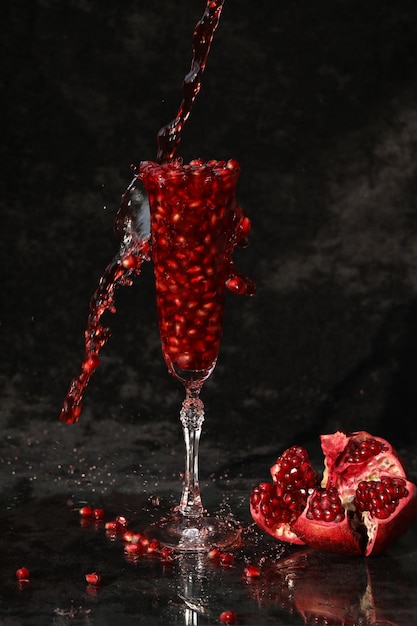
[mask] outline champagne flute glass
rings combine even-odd
[[[204,406],[200,396],[201,388],[214,369],[218,355],[221,337],[226,286],[233,292],[254,294],[253,282],[236,272],[232,259],[233,247],[245,244],[250,228],[250,222],[236,202],[235,190],[240,168],[236,161],[210,161],[194,160],[184,166],[180,158],[163,164],[146,161],[141,163],[138,174],[148,193],[151,221],[151,246],[154,269],[159,329],[164,359],[170,373],[184,385],[185,395],[180,414],[186,449],[185,472],[180,502],[169,518],[154,525],[152,532],[163,544],[173,546],[180,550],[208,550],[214,546],[226,546],[237,541],[240,529],[229,521],[207,515],[203,507],[199,484],[199,443],[204,416]]]

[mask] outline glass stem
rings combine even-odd
[[[186,397],[183,402],[180,414],[180,418],[183,429],[186,451],[186,461],[185,474],[181,499],[179,508],[179,512],[185,516],[190,517],[200,517],[203,513],[203,509],[200,492],[198,475],[199,467],[198,457],[199,443],[204,415],[204,405],[199,396],[200,388],[186,387]]]

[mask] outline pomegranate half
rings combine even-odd
[[[284,452],[271,468],[272,483],[263,482],[253,489],[250,498],[251,515],[259,527],[277,539],[294,544],[305,544],[315,549],[347,555],[374,555],[383,551],[409,528],[417,516],[417,488],[407,477],[405,467],[394,448],[385,440],[363,431],[349,433],[339,432],[321,436],[321,445],[324,456],[324,469],[321,485],[305,449],[300,446],[293,446]]]

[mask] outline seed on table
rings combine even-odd
[[[86,574],[85,579],[88,584],[96,587],[101,585],[101,576],[98,572],[94,572]]]
[[[236,624],[237,620],[237,614],[235,611],[229,610],[227,611],[223,611],[220,615],[219,620],[220,618],[220,622],[227,624]]]
[[[16,577],[19,581],[28,580],[30,579],[30,573],[29,569],[25,567],[22,567],[16,570]]]

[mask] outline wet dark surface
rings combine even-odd
[[[69,381],[79,371],[89,299],[104,268],[118,246],[111,232],[120,196],[130,180],[129,163],[155,158],[157,130],[174,117],[180,100],[180,84],[190,64],[192,31],[204,8],[192,2],[123,3],[24,1],[2,3],[1,72],[3,100],[2,173],[0,185],[2,273],[0,399],[0,625],[217,624],[222,610],[236,610],[241,624],[417,624],[416,525],[382,557],[363,560],[288,548],[257,534],[250,525],[248,502],[251,487],[268,477],[268,468],[285,448],[295,442],[306,444],[319,468],[318,433],[360,428],[389,439],[401,451],[413,480],[417,481],[417,401],[415,380],[417,271],[416,169],[417,117],[415,110],[417,39],[417,9],[413,2],[262,2],[227,0],[200,94],[179,150],[184,158],[237,158],[242,166],[237,198],[253,220],[251,246],[237,255],[238,266],[258,283],[254,299],[228,297],[222,349],[216,369],[203,391],[207,414],[201,446],[201,473],[204,504],[212,511],[232,512],[245,528],[245,544],[235,552],[235,563],[229,569],[197,557],[177,558],[171,564],[146,556],[135,563],[126,559],[120,539],[108,537],[102,525],[82,527],[77,509],[84,501],[105,508],[107,519],[124,514],[138,530],[179,497],[184,448],[178,418],[182,389],[167,373],[160,353],[150,264],[133,287],[118,293],[118,314],[110,320],[114,335],[102,353],[102,364],[89,386],[80,423],[69,427],[57,420]],[[241,576],[247,561],[262,565],[262,576],[250,585]],[[96,594],[86,587],[84,574],[100,570],[104,582]],[[17,586],[14,571],[25,564],[32,572],[30,585]]]

